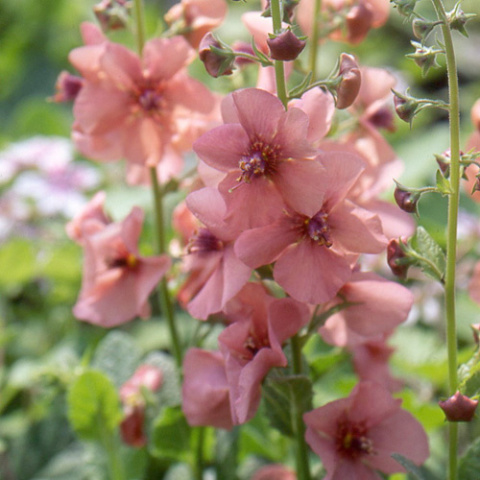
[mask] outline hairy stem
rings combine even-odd
[[[135,10],[136,32],[135,30],[137,46],[138,54],[141,55],[145,41],[145,26],[143,0],[135,0],[134,5]]]
[[[457,372],[457,346],[455,299],[456,267],[457,231],[459,200],[460,160],[460,148],[459,133],[460,127],[459,104],[459,89],[455,55],[451,31],[448,22],[447,15],[442,0],[432,0],[438,16],[442,22],[441,26],[444,40],[449,90],[449,101],[450,147],[451,155],[450,172],[451,194],[449,194],[447,236],[447,261],[445,277],[445,300],[449,379],[449,392],[451,396],[456,392],[458,383]],[[458,436],[456,423],[449,423],[449,480],[457,480],[457,450]]]
[[[278,98],[281,100],[285,108],[287,108],[287,102],[288,104],[284,67],[284,62],[280,60],[275,60],[274,65]],[[270,4],[272,17],[273,26],[273,30],[275,34],[280,34],[282,27],[282,14],[280,4],[280,0],[271,0]]]
[[[162,278],[159,289],[162,312],[166,317],[170,333],[174,356],[178,367],[182,366],[182,351],[178,333],[176,327],[174,310],[166,279]],[[157,232],[157,250],[160,255],[166,253],[165,228],[163,201],[163,191],[158,181],[156,170],[154,167],[150,167],[150,174],[154,203],[155,221]]]
[[[305,440],[305,425],[303,419],[303,412],[299,405],[294,405],[295,417],[295,435],[297,444],[296,459],[296,467],[298,480],[311,480],[311,476],[309,464],[308,451],[308,447]],[[293,370],[296,375],[302,375],[301,343],[297,334],[291,340],[292,356]]]
[[[317,60],[319,44],[320,27],[319,18],[321,10],[321,6],[322,0],[315,0],[314,5],[314,9],[312,23],[312,34],[310,40],[309,61],[309,65],[312,75],[311,83],[315,82],[317,75]]]

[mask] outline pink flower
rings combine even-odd
[[[195,142],[194,149],[203,162],[227,174],[225,178],[218,186],[227,203],[226,222],[234,221],[238,228],[243,229],[263,225],[275,218],[281,211],[283,207],[282,199],[297,202],[306,197],[319,199],[318,190],[307,179],[322,169],[321,165],[308,158],[315,154],[315,150],[307,139],[308,125],[308,116],[296,107],[286,111],[278,98],[263,90],[250,88],[234,92],[223,100],[222,111],[225,124],[206,133]]]
[[[181,2],[176,4],[169,10],[165,16],[165,20],[169,26],[174,26],[184,35],[186,39],[193,48],[197,48],[205,34],[206,34],[221,24],[227,12],[227,7],[224,0],[181,0]],[[181,32],[184,28],[185,33]]]
[[[170,266],[170,261],[167,256],[145,257],[140,256],[137,246],[143,220],[143,212],[136,206],[121,223],[112,223],[92,232],[83,231],[82,238],[84,249],[84,258],[83,281],[79,297],[72,312],[79,319],[108,328],[128,322],[137,316],[147,317],[149,313],[148,297]]]
[[[390,392],[394,392],[400,390],[403,384],[400,380],[392,377],[389,367],[388,361],[395,349],[386,344],[385,336],[373,339],[369,339],[363,343],[348,348],[352,354],[355,372],[362,381],[372,381],[381,385]]]
[[[80,213],[71,220],[66,226],[66,232],[71,239],[82,245],[85,232],[102,230],[101,229],[112,222],[111,218],[104,212],[104,204],[106,197],[105,192],[101,191],[96,193]],[[87,224],[91,224],[88,228]]]
[[[74,140],[83,154],[96,159],[106,161],[126,158],[129,162],[155,167],[161,160],[168,144],[179,150],[190,149],[191,139],[183,125],[191,117],[199,114],[206,115],[215,107],[214,97],[201,83],[189,77],[186,72],[186,67],[192,58],[193,51],[182,37],[149,40],[145,45],[141,58],[123,46],[102,39],[101,34],[94,37],[95,43],[75,49],[70,54],[69,59],[83,77],[83,85],[74,103]]]
[[[364,480],[380,480],[377,470],[387,474],[405,471],[391,456],[394,452],[400,454],[419,465],[428,458],[429,452],[427,437],[420,423],[409,413],[400,408],[401,400],[392,398],[388,391],[379,385],[369,382],[362,382],[355,387],[348,398],[331,402],[304,415],[304,420],[307,426],[306,435],[307,442],[315,453],[320,456],[327,473],[325,480],[359,479]]]
[[[224,358],[220,352],[202,350],[197,348],[188,349],[183,364],[184,379],[182,387],[182,409],[190,426],[211,426],[230,430],[233,426],[232,420],[228,385],[225,370]]]
[[[217,190],[210,188],[205,188],[191,193],[187,198],[187,205],[192,212],[206,227],[199,229],[189,243],[185,266],[190,273],[189,277],[179,292],[179,296],[185,301],[189,301],[187,308],[190,314],[196,318],[204,320],[211,314],[221,311],[227,302],[237,294],[250,277],[251,269],[240,260],[234,252],[233,243],[239,232],[224,223],[222,219],[225,215],[226,207],[222,197]]]
[[[338,299],[334,303],[348,302],[353,304],[328,318],[324,326],[320,327],[319,332],[327,343],[339,346],[353,346],[363,343],[367,340],[389,332],[406,320],[413,303],[413,294],[405,287],[395,282],[389,281],[373,273],[367,272],[354,272],[350,280],[338,291]]]
[[[145,400],[142,393],[142,388],[145,388],[153,392],[158,390],[161,386],[163,382],[163,372],[156,367],[147,364],[143,364],[137,369],[131,378],[124,383],[120,389],[120,397],[124,411],[124,418],[120,425],[120,430],[123,441],[127,444],[134,447],[143,447],[147,442],[144,425],[145,421]]]
[[[300,197],[301,201],[295,201],[301,208],[296,211],[286,211],[284,215],[272,224],[243,232],[235,244],[235,250],[240,259],[253,268],[276,262],[273,271],[274,279],[294,298],[300,301],[315,304],[322,303],[332,299],[352,275],[352,264],[360,253],[379,253],[386,245],[378,217],[357,206],[345,198],[350,189],[363,170],[363,164],[358,158],[347,154],[327,153],[317,157],[318,162],[325,168],[324,172],[305,180],[302,186],[307,192],[311,186],[315,186],[317,195],[313,198]]]
[[[346,41],[353,44],[360,43],[368,33],[371,28],[377,28],[383,25],[388,18],[389,10],[389,0],[325,0],[322,4],[322,16],[324,28],[330,28],[333,30],[329,37],[338,41]],[[314,0],[302,0],[297,8],[297,20],[302,29],[307,35],[311,36],[313,27],[314,13]],[[343,16],[345,21],[338,27],[338,18]]]
[[[480,262],[476,262],[473,273],[469,284],[468,289],[470,296],[476,303],[480,304]]]
[[[290,298],[276,299],[267,295],[263,287],[257,284],[247,284],[241,294],[249,312],[245,317],[234,322],[221,333],[218,339],[221,351],[225,359],[226,374],[230,390],[230,399],[234,424],[242,424],[252,418],[258,408],[261,392],[261,382],[272,367],[283,367],[287,366],[287,360],[282,350],[282,344],[296,333],[300,328],[308,323],[310,316],[308,308],[304,305]]]
[[[297,478],[295,472],[281,464],[270,464],[272,465],[267,465],[257,470],[251,480],[296,480]]]

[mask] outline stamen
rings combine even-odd
[[[223,242],[216,237],[206,228],[202,228],[195,234],[191,238],[187,247],[187,252],[190,254],[198,254],[207,253],[223,249]]]
[[[328,224],[328,214],[321,211],[313,217],[305,220],[306,232],[309,237],[319,245],[327,246],[327,248],[331,247],[333,243],[331,238],[329,225]]]

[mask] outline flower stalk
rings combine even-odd
[[[310,39],[309,62],[310,72],[312,72],[312,77],[311,81],[315,82],[317,75],[317,60],[318,50],[320,35],[320,25],[319,18],[321,10],[321,6],[322,0],[314,0],[314,8],[312,30],[312,35]]]
[[[448,209],[446,270],[445,277],[445,300],[449,379],[449,395],[454,395],[457,390],[458,379],[457,374],[457,349],[456,326],[455,298],[456,268],[457,231],[459,200],[460,163],[460,150],[459,131],[460,127],[459,110],[459,89],[455,55],[451,31],[445,9],[441,0],[432,0],[434,6],[441,24],[445,47],[449,92],[449,100],[450,150],[451,154],[450,167],[450,176],[451,192],[449,196]],[[449,422],[449,465],[448,480],[457,480],[457,467],[458,431],[456,423]]]
[[[288,98],[286,86],[284,67],[284,62],[281,60],[275,60],[274,64],[276,81],[277,91],[277,96],[282,102],[285,108],[287,108]],[[280,34],[282,27],[282,14],[279,0],[271,0],[271,10],[274,34]]]
[[[163,196],[163,190],[158,181],[157,173],[155,167],[150,167],[150,177],[153,195],[153,204],[157,237],[157,253],[162,254],[166,253],[166,242],[164,213]],[[160,300],[162,311],[167,320],[172,342],[173,353],[178,367],[180,368],[182,364],[182,351],[178,333],[176,328],[174,310],[169,291],[166,278],[162,278],[159,289]],[[145,40],[144,8],[142,0],[135,0],[136,35],[137,47],[140,56],[141,56]]]

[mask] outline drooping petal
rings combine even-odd
[[[329,214],[329,225],[333,233],[336,244],[346,251],[354,253],[378,253],[386,249],[387,241],[383,233],[380,219],[375,215],[360,207],[358,207],[349,201],[345,201]]]
[[[306,240],[292,246],[285,250],[275,264],[274,269],[274,279],[294,298],[299,301],[314,304],[324,303],[332,299],[340,289],[349,279],[352,273],[349,262],[342,256],[324,246],[317,245],[312,242]]]

